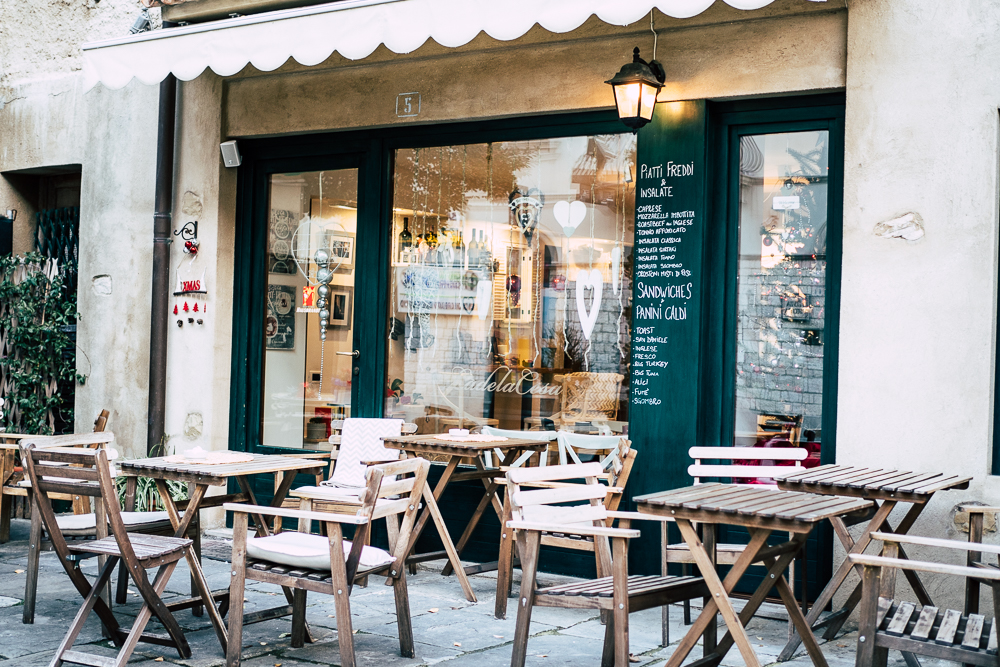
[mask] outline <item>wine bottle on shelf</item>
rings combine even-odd
[[[408,263],[411,252],[410,251],[413,244],[413,238],[411,233],[409,230],[409,222],[408,217],[403,217],[403,228],[398,236],[400,259],[401,262]]]
[[[452,245],[454,252],[454,256],[452,262],[452,266],[461,268],[464,264],[464,260],[465,248],[462,236],[462,232],[452,235]]]
[[[471,239],[467,251],[469,268],[473,269],[478,266],[479,248],[476,238],[477,231],[473,228],[471,235]]]

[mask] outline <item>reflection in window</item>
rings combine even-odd
[[[490,425],[510,429],[620,430],[627,418],[634,196],[635,137],[624,134],[397,150],[395,157],[390,316],[385,413],[417,422],[422,433]]]
[[[829,135],[827,131],[744,136],[740,143],[740,220],[736,354],[736,391],[735,444],[739,446],[778,447],[806,447],[810,452],[807,467],[818,465],[822,431],[823,366],[828,198]]]
[[[268,227],[266,268],[268,280],[265,308],[264,384],[262,414],[262,445],[276,447],[330,449],[331,422],[351,416],[354,271],[355,266],[354,247],[357,229],[357,169],[272,175],[268,188],[270,217]],[[316,259],[321,251],[328,273],[326,284],[329,317],[323,337],[319,305],[321,268]]]

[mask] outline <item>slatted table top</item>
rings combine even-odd
[[[546,450],[550,442],[525,439],[509,438],[503,441],[487,442],[466,442],[442,440],[437,439],[434,434],[420,434],[394,437],[383,438],[383,442],[387,448],[418,452],[468,457],[477,456],[482,453],[496,449],[506,450],[515,448],[538,451]]]
[[[871,500],[836,497],[780,490],[770,486],[709,483],[639,496],[634,499],[640,512],[704,522],[808,532],[815,523],[834,516],[840,516],[865,510],[872,505]]]
[[[249,462],[229,464],[211,465],[200,463],[183,464],[170,462],[163,457],[121,461],[117,462],[121,474],[125,476],[142,476],[157,479],[168,479],[215,485],[223,485],[229,477],[257,474],[266,474],[287,471],[319,471],[326,467],[326,461],[271,455],[253,454],[254,460]]]
[[[942,473],[925,473],[883,468],[871,468],[842,465],[825,465],[803,471],[798,471],[776,479],[779,488],[791,491],[801,491],[819,494],[881,499],[911,499],[924,503],[937,491],[953,489],[967,489],[972,478],[946,475]]]

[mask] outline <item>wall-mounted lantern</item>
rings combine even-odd
[[[663,86],[666,76],[663,68],[655,59],[648,63],[639,56],[640,49],[636,46],[633,53],[633,61],[624,65],[614,77],[606,82],[613,87],[620,120],[635,132],[651,120],[658,92]]]

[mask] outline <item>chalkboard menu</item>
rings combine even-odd
[[[696,444],[697,428],[701,318],[701,301],[703,290],[702,262],[706,219],[706,109],[704,101],[658,104],[651,123],[639,133],[637,161],[633,296],[630,437],[640,457],[629,482],[629,496],[683,486],[691,482],[685,473],[689,462],[686,449]],[[659,549],[652,549],[650,558],[658,557]]]

